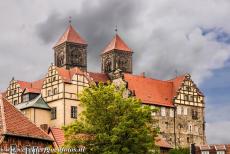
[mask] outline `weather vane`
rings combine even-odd
[[[72,21],[72,17],[70,16],[69,16],[69,23],[70,25]]]

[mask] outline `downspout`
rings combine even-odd
[[[176,142],[176,106],[174,106],[174,141],[175,149],[177,145]]]
[[[65,82],[63,82],[64,86],[64,127],[65,125],[65,115],[66,117],[65,112],[66,112],[65,107]]]

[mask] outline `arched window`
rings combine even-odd
[[[111,59],[109,58],[108,57],[105,61],[105,67],[104,65],[105,72],[110,72],[112,70],[111,65],[112,67]]]

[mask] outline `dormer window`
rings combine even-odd
[[[29,101],[29,94],[25,94],[24,96],[23,94],[23,102],[25,102]]]

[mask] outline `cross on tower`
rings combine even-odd
[[[118,30],[117,26],[116,24],[115,29],[116,35],[118,31]]]
[[[70,16],[69,16],[69,23],[70,25],[72,21],[72,17]]]

